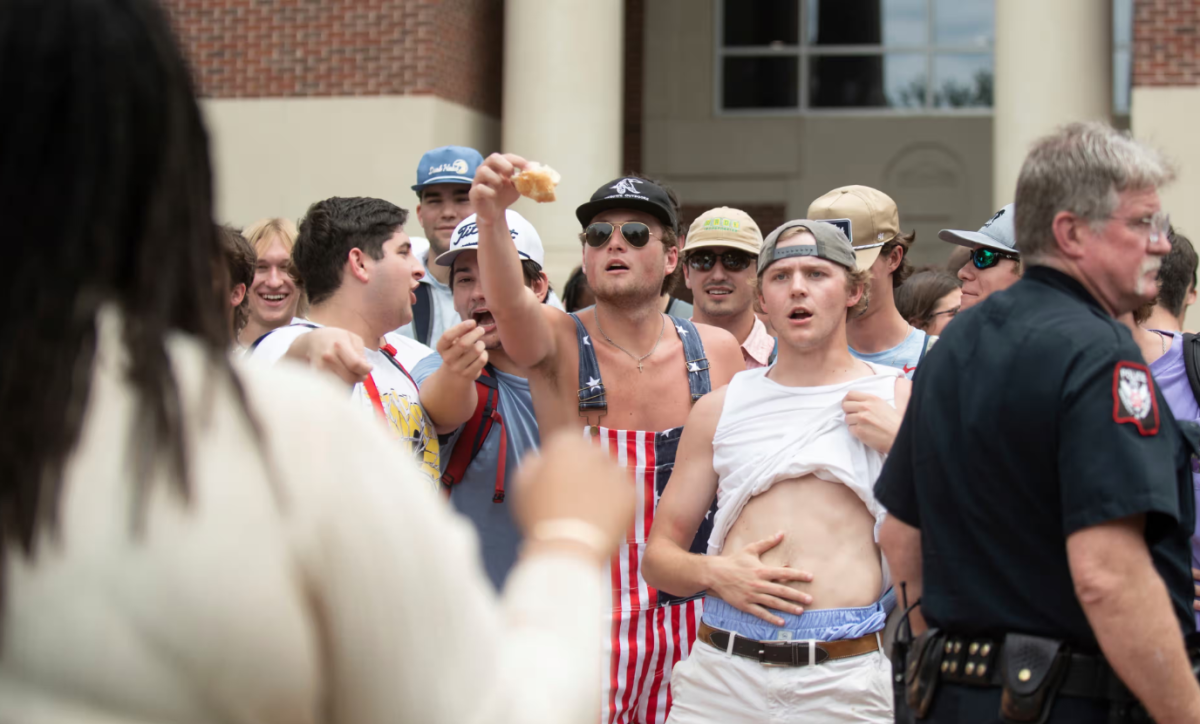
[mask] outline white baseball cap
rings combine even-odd
[[[539,235],[530,222],[514,210],[508,209],[505,214],[509,231],[520,257],[534,262],[540,267],[544,267],[544,250]],[[454,260],[462,251],[476,251],[480,240],[476,220],[476,214],[471,214],[456,226],[453,233],[449,250],[437,257],[436,264],[443,266],[451,266]]]

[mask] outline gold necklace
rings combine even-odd
[[[662,321],[662,325],[659,336],[651,350],[645,355],[638,357],[616,343],[605,333],[599,321],[595,306],[593,309],[593,317],[598,329],[606,341],[635,360],[637,363],[639,373],[643,373],[643,361],[652,355],[656,350],[663,336],[665,329],[665,315],[660,315]]]

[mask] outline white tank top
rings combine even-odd
[[[729,384],[713,442],[714,469],[718,474],[718,508],[708,546],[708,555],[720,554],[729,531],[749,499],[766,491],[778,481],[812,474],[823,480],[844,484],[857,494],[876,520],[875,539],[886,512],[874,496],[873,486],[881,472],[885,456],[853,437],[846,423],[841,403],[851,389],[873,394],[894,405],[896,378],[905,376],[902,371],[865,362],[875,374],[839,384],[813,387],[788,387],[767,378],[769,367],[737,373]]]

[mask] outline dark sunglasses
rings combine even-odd
[[[610,240],[615,230],[619,229],[624,239],[632,246],[638,248],[644,247],[650,241],[651,233],[649,227],[643,222],[626,222],[615,224],[604,222],[596,222],[587,226],[584,233],[587,244],[595,248],[601,247]]]
[[[978,248],[971,251],[971,261],[976,268],[981,270],[989,268],[996,265],[1001,258],[1017,261],[1019,257],[1015,255],[995,251],[990,249],[982,248]]]
[[[690,253],[687,258],[687,264],[694,270],[706,272],[713,268],[718,257],[726,270],[733,272],[744,270],[751,264],[752,258],[749,254],[740,251],[730,250],[718,254],[710,249],[702,249]]]

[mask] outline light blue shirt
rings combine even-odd
[[[499,409],[507,435],[505,486],[505,500],[500,503],[493,502],[499,458],[499,426],[493,426],[476,457],[467,468],[462,481],[451,489],[450,499],[455,509],[473,522],[479,535],[486,572],[498,590],[502,588],[506,576],[515,563],[522,537],[512,517],[512,508],[515,494],[512,482],[521,459],[529,452],[539,447],[539,433],[528,380],[493,369],[499,389]],[[442,365],[442,358],[435,353],[420,361],[411,372],[420,385]],[[462,432],[461,426],[443,447],[441,466],[444,471]],[[461,444],[470,445],[470,441],[463,440]]]
[[[850,348],[851,355],[866,362],[902,370],[907,378],[911,380],[929,335],[924,332],[915,328],[910,328],[910,332],[900,344],[893,348],[876,353],[864,354]]]

